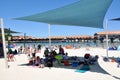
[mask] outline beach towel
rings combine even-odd
[[[75,72],[85,73],[86,72],[90,70],[90,69],[89,65],[84,65],[79,69],[75,70]]]

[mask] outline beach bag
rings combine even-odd
[[[53,67],[53,63],[50,61],[47,62],[47,67]]]
[[[32,65],[33,64],[33,60],[29,60],[29,65]]]

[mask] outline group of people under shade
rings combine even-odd
[[[95,61],[97,61],[98,57],[99,59],[98,55],[92,56],[88,53],[87,52],[84,56],[84,64],[88,65],[89,64],[94,64]]]
[[[44,58],[39,58],[41,57],[37,56],[33,53],[31,58],[29,59],[29,63],[30,65],[39,66],[41,68],[45,67],[49,67],[50,68],[54,66],[54,64],[52,63],[57,62],[59,64],[64,63],[68,63],[67,66],[71,65],[70,60],[75,61],[73,62],[77,62],[78,65],[82,64],[86,65],[93,64],[98,58],[97,54],[95,57],[93,57],[89,54],[85,54],[84,59],[84,61],[80,61],[78,57],[77,56],[73,56],[69,57],[67,52],[66,54],[64,51],[64,50],[60,44],[59,48],[59,52],[58,53],[54,50],[48,50],[50,49],[46,47],[44,51],[44,56],[43,54]],[[56,57],[59,56],[58,58]]]
[[[41,68],[46,67],[44,66],[49,67],[55,66],[53,64],[54,62],[58,62],[58,64],[65,63],[67,63],[64,65],[71,65],[70,61],[79,62],[77,63],[78,65],[82,64],[86,65],[93,64],[94,64],[94,63],[98,58],[98,56],[97,55],[93,57],[94,56],[92,56],[88,53],[87,52],[84,56],[84,61],[82,61],[76,56],[68,56],[68,53],[65,53],[64,49],[60,44],[59,47],[59,52],[57,53],[55,48],[55,50],[51,50],[47,47],[45,48],[44,53],[44,58],[40,58],[40,56],[36,56],[36,53],[41,50],[41,45],[38,45],[38,49],[35,48],[35,44],[34,47],[33,45],[30,52],[30,48],[29,46],[26,50],[26,53],[24,53],[28,55],[29,65],[39,66]],[[16,48],[13,55],[13,51],[10,49],[8,53],[8,61],[13,61],[14,59],[14,54],[22,54],[23,50],[23,49],[21,46],[18,50],[18,52],[17,52]]]
[[[32,53],[32,56],[29,60],[29,64],[32,65],[38,66],[42,67],[47,66],[48,67],[52,67],[53,65],[53,61],[57,60],[56,59],[55,56],[60,55],[65,55],[64,50],[61,46],[60,44],[59,49],[59,53],[58,53],[54,50],[50,50],[46,47],[44,51],[44,56],[43,54],[44,58],[44,59],[39,57],[38,55],[37,57],[35,53],[37,52]],[[42,63],[42,66],[41,65]]]

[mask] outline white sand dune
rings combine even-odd
[[[8,63],[10,67],[7,69],[6,70],[4,62],[5,63],[4,59],[0,59],[0,80],[120,80],[120,79],[117,78],[120,78],[120,68],[117,68],[117,63],[108,62],[104,62],[102,58],[102,56],[106,56],[106,51],[105,49],[97,48],[90,48],[90,49],[88,52],[85,48],[82,48],[78,49],[65,49],[65,52],[68,52],[68,55],[71,56],[76,56],[83,57],[85,53],[90,53],[92,55],[99,55],[98,63],[95,64],[90,66],[90,70],[84,73],[76,72],[75,71],[75,70],[80,67],[75,68],[65,67],[67,66],[57,67],[53,67],[50,69],[47,67],[43,68],[34,68],[30,66],[22,65],[28,63],[28,60],[26,55],[25,54],[15,55],[16,61],[12,62],[8,62]],[[115,57],[120,57],[120,52],[118,51],[110,51],[109,54],[110,57],[114,56]],[[41,57],[43,57],[43,50],[45,49],[42,49],[41,53],[36,53]],[[110,74],[107,74],[108,73]],[[114,76],[116,77],[113,77]]]

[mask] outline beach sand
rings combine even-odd
[[[109,62],[104,62],[102,57],[105,56],[106,56],[106,49],[98,48],[90,48],[90,50],[86,50],[85,48],[81,48],[79,49],[65,49],[65,53],[66,51],[68,54],[68,56],[76,56],[83,57],[85,53],[90,53],[92,55],[98,55],[99,57],[98,62],[95,63],[95,65],[90,65],[90,70],[87,71],[83,73],[79,72],[75,72],[76,70],[80,68],[80,66],[78,67],[73,68],[73,67],[66,66],[60,65],[62,66],[56,66],[51,68],[45,67],[46,68],[41,68],[30,66],[24,65],[27,63],[28,63],[27,55],[23,54],[17,55],[15,55],[16,60],[13,62],[8,62],[9,67],[10,66],[7,70],[5,67],[5,62],[3,58],[0,59],[0,79],[3,80],[120,80],[120,68],[117,67],[117,63]],[[120,51],[109,51],[109,56],[112,57],[120,57]],[[36,53],[41,57],[43,57],[43,53],[44,49],[43,50],[42,48],[41,53]]]

